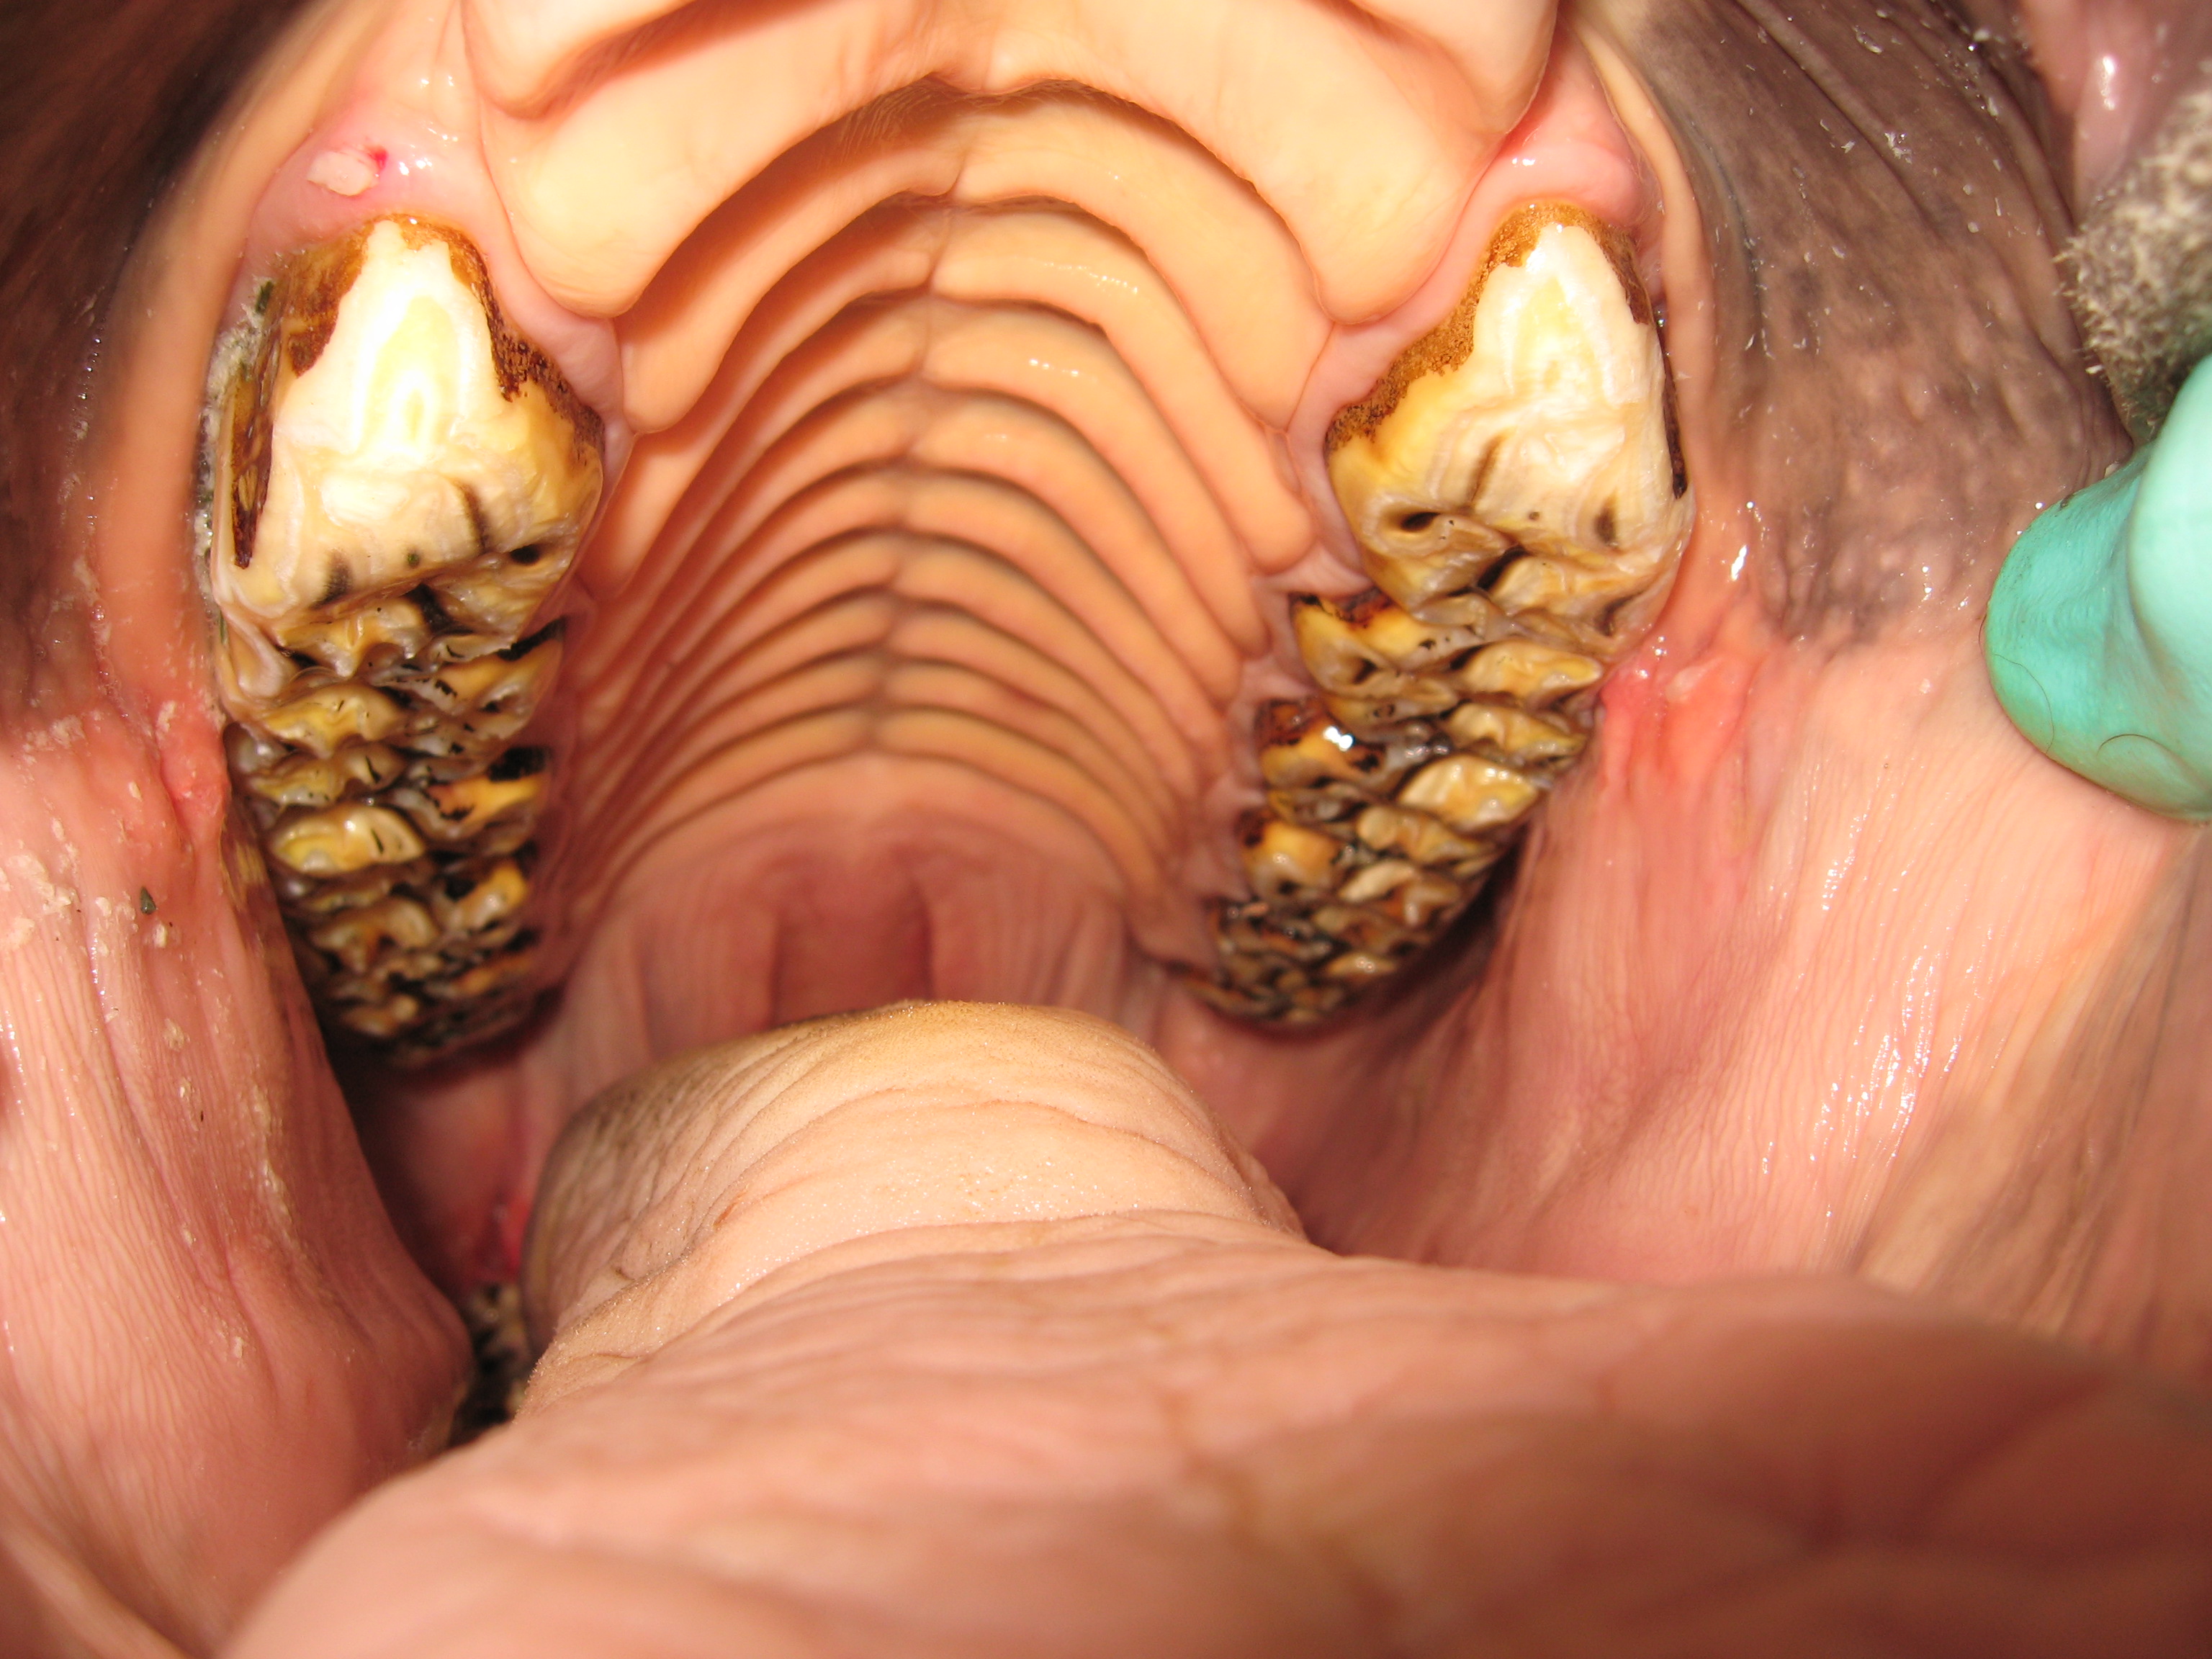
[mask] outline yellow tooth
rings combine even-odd
[[[1444,721],[1444,730],[1455,748],[1493,757],[1525,770],[1569,762],[1580,753],[1587,740],[1585,734],[1567,719],[1556,715],[1528,713],[1516,708],[1471,701],[1453,710]]]
[[[365,974],[389,946],[417,952],[438,942],[441,930],[428,909],[414,899],[395,897],[344,911],[307,933],[312,944],[337,957],[352,973]]]
[[[1356,872],[1339,888],[1339,896],[1347,902],[1364,904],[1382,900],[1419,876],[1418,866],[1403,860],[1384,859]]]
[[[1455,675],[1456,683],[1468,695],[1505,697],[1530,708],[1544,708],[1570,693],[1595,685],[1604,675],[1602,665],[1589,657],[1530,641],[1510,641],[1491,646],[1474,654]]]
[[[425,850],[422,841],[406,818],[391,809],[374,805],[352,804],[288,818],[270,831],[267,843],[270,854],[287,867],[305,876],[349,876],[372,865],[401,863],[420,857]]]
[[[1534,611],[1592,642],[1621,636],[1623,604],[1663,584],[1686,537],[1693,514],[1674,436],[1671,395],[1655,319],[1635,272],[1633,250],[1621,233],[1567,204],[1534,204],[1511,215],[1496,234],[1483,268],[1454,314],[1404,354],[1370,397],[1340,414],[1328,438],[1330,480],[1376,583],[1423,619],[1462,622],[1495,610],[1514,617]],[[1521,552],[1486,597],[1481,580],[1516,549]]]
[[[343,748],[355,743],[378,743],[395,734],[407,723],[406,711],[392,697],[375,687],[349,684],[321,684],[287,702],[258,712],[253,723],[268,737],[323,759],[330,759]]]
[[[545,782],[543,775],[503,779],[481,775],[449,782],[428,785],[420,791],[420,805],[410,799],[410,817],[425,836],[443,843],[473,843],[490,827],[532,819]]]
[[[1379,695],[1372,682],[1379,676],[1395,684],[1438,665],[1483,643],[1486,635],[1474,629],[1425,623],[1372,592],[1346,603],[1304,595],[1292,601],[1293,629],[1304,662],[1323,690]]]
[[[1218,963],[1198,992],[1228,1011],[1294,1023],[1324,1017],[1432,944],[1474,897],[1553,783],[1588,744],[1596,688],[1663,596],[1692,521],[1659,334],[1626,236],[1570,205],[1538,203],[1507,217],[1465,299],[1449,319],[1405,352],[1367,398],[1340,413],[1328,440],[1329,475],[1376,590],[1348,599],[1292,596],[1291,634],[1319,696],[1264,707],[1255,731],[1266,806],[1242,832],[1252,899],[1214,907]]]
[[[1421,866],[1460,870],[1471,866],[1476,874],[1494,862],[1499,853],[1494,848],[1456,833],[1425,812],[1401,805],[1375,805],[1365,809],[1356,820],[1355,833],[1361,842],[1377,852],[1399,854]]]
[[[595,511],[602,488],[601,425],[539,351],[506,323],[477,252],[458,231],[407,217],[385,217],[289,258],[258,291],[253,312],[219,345],[210,385],[203,550],[218,621],[217,680],[235,724],[227,741],[233,769],[253,807],[305,977],[326,1018],[411,1060],[494,1029],[525,1010],[535,953],[525,925],[530,838],[550,781],[544,750],[511,748],[544,709],[562,661],[561,624],[543,625]]]
[[[401,596],[374,601],[354,611],[330,617],[313,612],[302,618],[281,620],[270,626],[270,635],[287,653],[303,654],[319,660],[342,679],[350,680],[422,656],[429,646],[430,628],[420,605]]]
[[[1255,825],[1245,840],[1244,863],[1255,890],[1263,897],[1273,897],[1300,891],[1328,890],[1334,884],[1334,866],[1342,843],[1322,832],[1279,821],[1264,821]]]
[[[298,256],[274,279],[254,359],[228,388],[225,428],[214,447],[216,507],[210,574],[216,602],[234,619],[284,624],[368,597],[509,577],[520,569],[533,605],[568,567],[602,483],[598,424],[537,353],[507,330],[493,301],[482,260],[463,237],[419,221],[387,217]]]
[[[528,882],[514,859],[501,859],[477,880],[441,884],[434,894],[434,903],[441,927],[457,934],[483,934],[518,915],[529,892]]]
[[[326,758],[311,753],[296,755],[245,776],[246,786],[257,795],[280,806],[325,807],[352,796],[368,796],[397,781],[405,765],[398,752],[387,744],[372,743],[351,745]]]
[[[1514,823],[1534,805],[1541,794],[1537,784],[1510,769],[1467,755],[1454,755],[1431,763],[1408,781],[1398,793],[1398,804],[1427,812],[1456,832],[1468,836]]]

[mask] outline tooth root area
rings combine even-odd
[[[1595,689],[1657,608],[1688,535],[1694,507],[1682,475],[1662,343],[1626,236],[1572,206],[1535,203],[1508,216],[1468,294],[1450,317],[1400,357],[1367,398],[1341,412],[1329,435],[1328,471],[1376,589],[1351,599],[1294,596],[1291,633],[1317,696],[1262,708],[1255,732],[1266,803],[1241,828],[1249,900],[1219,902],[1213,915],[1218,962],[1194,988],[1225,1011],[1293,1024],[1325,1018],[1432,945],[1473,901],[1558,777],[1586,748]]]
[[[459,233],[424,221],[386,216],[285,261],[218,348],[210,377],[203,553],[218,622],[217,677],[230,713],[230,765],[262,838],[304,972],[326,1019],[416,1057],[511,1020],[526,1004],[536,942],[526,925],[534,834],[550,777],[545,750],[516,744],[555,688],[563,650],[560,624],[537,626],[565,579],[603,488],[600,424],[534,347],[514,335],[492,300],[482,257]]]

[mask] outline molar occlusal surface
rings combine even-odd
[[[601,426],[550,362],[504,320],[479,253],[458,231],[392,216],[295,255],[256,289],[251,311],[219,346],[210,392],[207,580],[220,615],[219,678],[234,725],[228,751],[274,868],[305,974],[326,1017],[358,1033],[425,1053],[519,1012],[532,962],[520,910],[549,761],[544,749],[515,744],[550,696],[563,650],[561,625],[538,626],[568,572],[602,489]]]
[[[1458,307],[1401,355],[1367,397],[1340,412],[1328,435],[1330,479],[1376,589],[1346,600],[1295,596],[1291,634],[1318,695],[1263,706],[1255,733],[1267,798],[1240,830],[1252,899],[1216,908],[1217,969],[1195,988],[1224,1011],[1287,1024],[1323,1018],[1418,958],[1468,907],[1558,778],[1588,744],[1596,689],[1662,602],[1693,521],[1657,324],[1626,234],[1571,204],[1540,202],[1507,215]]]

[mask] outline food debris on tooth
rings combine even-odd
[[[1367,398],[1340,412],[1328,438],[1329,477],[1375,588],[1351,599],[1293,596],[1291,629],[1316,696],[1263,705],[1254,732],[1266,799],[1239,828],[1251,898],[1217,900],[1212,915],[1217,960],[1190,980],[1195,992],[1224,1012],[1289,1025],[1325,1019],[1419,957],[1468,908],[1557,780],[1587,746],[1601,682],[1657,613],[1694,519],[1659,330],[1626,234],[1571,204],[1536,202],[1506,216],[1465,295],[1446,320],[1402,353]]]
[[[215,353],[204,439],[203,566],[216,611],[218,685],[233,724],[226,746],[241,798],[258,830],[303,975],[325,1019],[416,1060],[495,1030],[528,1011],[535,941],[526,921],[536,829],[552,763],[544,747],[516,743],[546,702],[563,654],[560,623],[544,623],[598,505],[603,483],[602,425],[549,361],[505,320],[474,244],[449,226],[395,214],[291,256],[261,285]]]

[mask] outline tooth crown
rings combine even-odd
[[[1253,898],[1215,906],[1216,964],[1194,988],[1225,1012],[1292,1024],[1325,1018],[1416,958],[1467,908],[1556,780],[1588,744],[1597,686],[1662,600],[1693,521],[1659,333],[1625,235],[1571,205],[1535,203],[1508,216],[1466,296],[1449,318],[1405,351],[1368,398],[1340,412],[1329,434],[1329,476],[1376,589],[1347,600],[1294,596],[1291,633],[1318,695],[1262,707],[1255,732],[1266,799],[1239,830]]]
[[[258,292],[253,313],[219,346],[210,391],[204,553],[219,623],[218,680],[231,715],[231,767],[261,834],[305,975],[327,1019],[417,1058],[514,1018],[526,1007],[532,937],[526,926],[533,833],[548,781],[545,750],[514,746],[551,693],[563,652],[561,623],[531,630],[568,573],[602,490],[601,426],[542,355],[506,325],[478,252],[459,232],[416,220],[387,216],[294,257]]]

